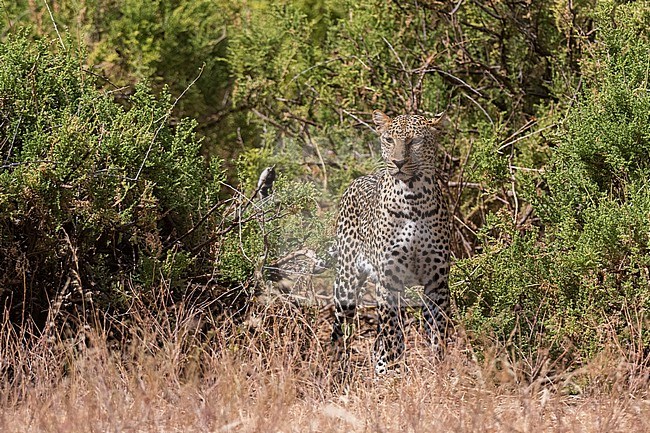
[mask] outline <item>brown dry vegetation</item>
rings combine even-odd
[[[256,308],[243,323],[209,315],[209,305],[164,306],[163,295],[157,309],[135,301],[128,315],[120,319],[135,331],[117,341],[112,330],[99,333],[88,327],[73,336],[47,334],[21,339],[30,329],[15,329],[5,320],[1,335],[0,432],[61,432],[84,431],[144,432],[268,432],[339,431],[380,432],[483,431],[634,432],[650,430],[650,402],[647,370],[628,359],[612,340],[609,351],[583,367],[559,367],[546,361],[543,354],[534,354],[514,364],[509,362],[508,351],[498,346],[483,352],[472,350],[460,329],[446,361],[435,366],[426,347],[418,343],[418,332],[410,332],[406,372],[377,380],[368,366],[368,336],[357,340],[356,365],[347,385],[340,385],[327,358],[327,310],[299,308],[287,302]]]

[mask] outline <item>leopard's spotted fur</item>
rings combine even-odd
[[[416,115],[401,115],[392,119],[380,111],[375,111],[373,117],[381,138],[382,157],[386,166],[373,174],[356,179],[348,188],[341,199],[337,227],[337,242],[338,262],[336,279],[334,285],[335,319],[331,339],[334,346],[346,346],[346,331],[353,319],[361,288],[367,278],[375,281],[378,303],[378,326],[375,347],[375,369],[378,374],[385,373],[404,351],[402,324],[402,297],[405,287],[423,285],[423,315],[434,351],[440,357],[447,335],[450,310],[450,300],[447,280],[450,250],[450,224],[448,210],[436,177],[436,140],[442,126],[442,118],[430,119]]]

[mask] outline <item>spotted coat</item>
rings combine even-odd
[[[404,287],[423,286],[423,316],[431,343],[437,356],[441,355],[448,331],[450,304],[447,280],[450,249],[450,224],[448,210],[436,177],[436,140],[442,127],[442,118],[430,119],[415,115],[401,115],[392,119],[380,111],[374,111],[373,118],[380,136],[384,168],[370,175],[358,178],[346,190],[340,202],[337,224],[337,273],[334,285],[335,319],[331,339],[334,346],[346,353],[347,333],[353,320],[361,288],[367,279],[376,283],[378,306],[378,326],[374,351],[375,369],[378,374],[385,373],[404,351],[402,319]]]

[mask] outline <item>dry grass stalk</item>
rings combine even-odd
[[[415,334],[411,336],[404,374],[375,379],[367,362],[359,361],[346,387],[338,387],[327,358],[327,323],[317,310],[303,311],[291,304],[261,307],[247,321],[238,323],[222,318],[209,319],[201,306],[166,307],[156,313],[135,304],[128,320],[133,330],[123,350],[114,350],[107,332],[82,330],[84,338],[23,338],[30,329],[14,330],[5,319],[1,333],[0,432],[59,432],[82,431],[145,432],[300,432],[307,431],[330,432],[414,432],[459,431],[583,432],[650,431],[650,406],[647,369],[633,367],[616,350],[577,370],[545,371],[528,381],[524,379],[527,359],[518,364],[509,363],[498,349],[483,357],[463,342],[462,335],[443,364],[432,364],[430,354]],[[359,344],[356,350],[365,351],[368,345]]]

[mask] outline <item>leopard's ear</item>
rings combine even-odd
[[[442,131],[446,130],[450,122],[449,116],[444,111],[436,115],[434,118],[428,119],[430,125],[434,130],[438,131]]]
[[[373,110],[373,120],[375,124],[378,128],[378,131],[380,134],[386,131],[389,126],[391,122],[391,118],[379,110]]]

